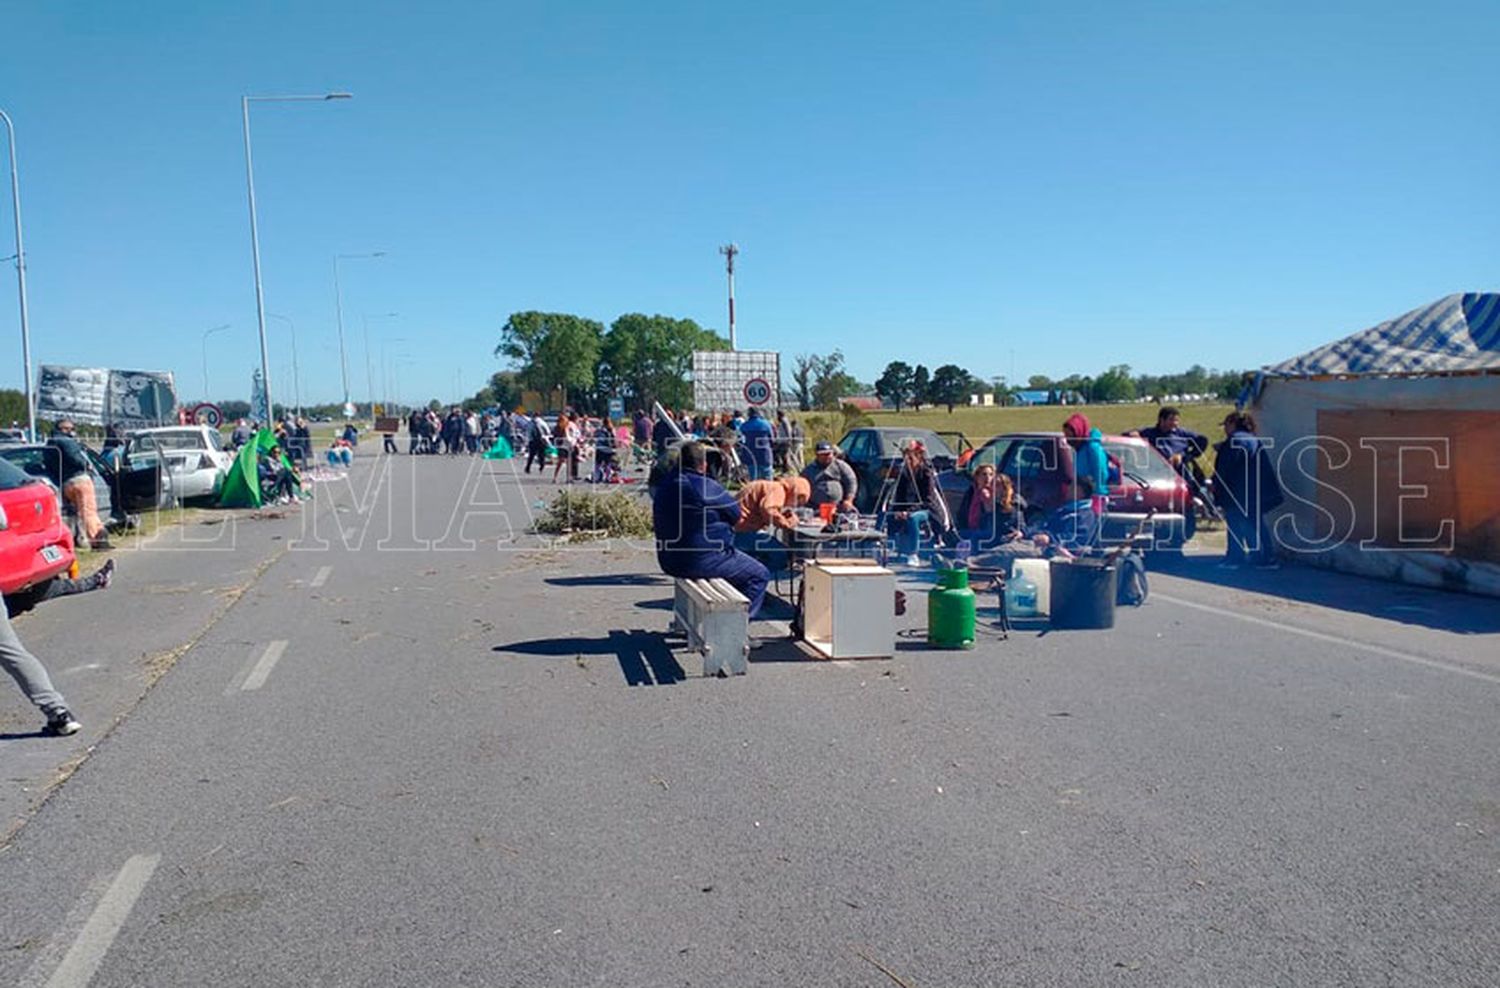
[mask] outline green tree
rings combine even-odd
[[[918,364],[914,370],[910,403],[914,410],[919,410],[925,404],[931,404],[932,400],[930,396],[931,376],[929,371],[923,364]]]
[[[14,389],[0,389],[0,426],[9,427],[10,422],[17,422],[22,428],[26,427],[28,419],[25,397],[22,391]]]
[[[1113,366],[1094,380],[1090,396],[1094,402],[1119,402],[1133,400],[1136,396],[1135,384],[1131,376],[1130,366],[1121,364]]]
[[[951,415],[955,405],[967,403],[973,377],[967,370],[952,364],[939,366],[933,373],[928,392],[929,397],[933,404],[943,404]]]
[[[886,367],[880,378],[875,383],[875,393],[883,399],[893,402],[898,412],[902,410],[904,405],[910,398],[912,394],[914,370],[910,365],[902,361],[892,361]]]
[[[565,404],[569,392],[588,393],[595,384],[604,332],[602,323],[570,314],[529,311],[512,314],[501,330],[502,339],[495,352],[518,363],[518,379],[525,385],[546,394],[562,389]]]
[[[795,394],[799,410],[805,412],[813,409],[813,385],[817,375],[820,357],[809,354],[799,354],[794,359],[794,368],[792,374]]]
[[[690,407],[693,398],[691,376],[693,351],[728,350],[728,341],[690,319],[677,319],[661,315],[625,314],[616,319],[602,340],[599,385],[605,397],[617,395],[643,407],[655,400],[670,408]]]
[[[513,410],[522,403],[522,388],[515,372],[509,371],[499,371],[492,375],[486,389],[493,404],[503,410]]]
[[[817,370],[812,389],[813,404],[819,410],[837,410],[841,405],[840,399],[858,387],[858,382],[844,370],[844,354],[836,348],[833,352],[819,359]]]

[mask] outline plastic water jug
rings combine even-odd
[[[1011,618],[1030,618],[1038,616],[1038,599],[1039,589],[1036,582],[1023,571],[1016,573],[1006,585],[1006,613]]]
[[[1035,583],[1037,590],[1035,603],[1037,616],[1047,616],[1050,610],[1051,590],[1050,562],[1043,558],[1021,558],[1013,561],[1011,573],[1012,580],[1024,576]]]

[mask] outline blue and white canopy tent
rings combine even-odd
[[[1275,529],[1281,553],[1321,565],[1409,582],[1500,595],[1500,410],[1500,293],[1452,294],[1403,315],[1263,369],[1246,395],[1264,436],[1272,439],[1282,482],[1290,496]]]
[[[1403,315],[1265,369],[1268,376],[1420,375],[1500,370],[1500,293],[1466,293],[1450,295]]]

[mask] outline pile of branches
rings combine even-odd
[[[533,530],[540,534],[567,536],[570,541],[613,538],[650,539],[653,535],[650,501],[636,495],[617,490],[604,493],[589,491],[561,491],[535,520]]]

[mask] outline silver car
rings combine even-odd
[[[173,495],[179,500],[214,497],[220,493],[224,477],[232,462],[232,456],[224,447],[219,430],[206,426],[181,426],[140,430],[132,435],[126,448],[125,459],[132,469],[148,468],[160,460],[164,462],[171,483]]]

